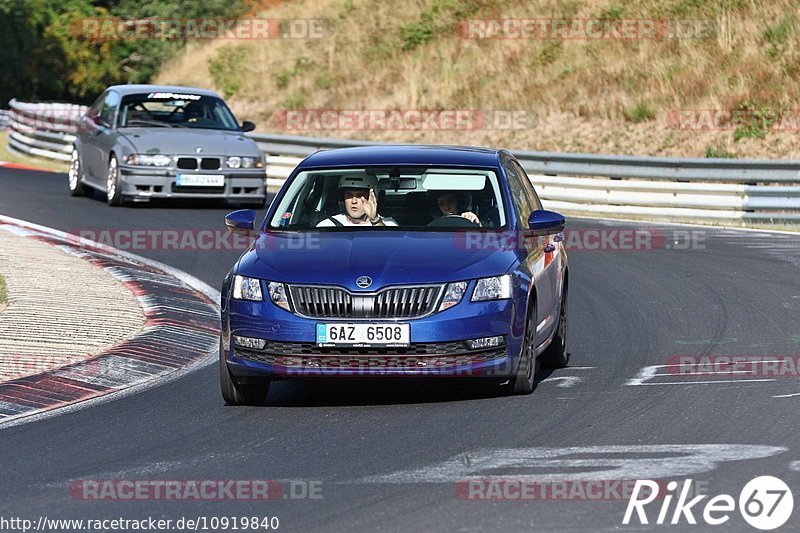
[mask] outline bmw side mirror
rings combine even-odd
[[[225,218],[225,224],[228,230],[232,232],[247,235],[252,235],[254,232],[254,227],[256,214],[256,210],[248,209],[239,210],[229,213]]]
[[[241,130],[244,132],[249,132],[254,130],[256,126],[253,122],[249,121],[243,121],[241,126]]]
[[[565,217],[558,213],[545,210],[537,210],[532,212],[528,220],[530,233],[537,236],[551,235],[561,233],[565,227],[566,221]]]

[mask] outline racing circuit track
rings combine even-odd
[[[620,526],[627,501],[463,501],[455,484],[468,476],[549,475],[556,479],[611,479],[625,474],[603,472],[611,455],[625,458],[623,471],[664,478],[701,480],[712,494],[738,494],[746,482],[759,475],[776,475],[800,493],[800,381],[796,376],[688,378],[670,375],[668,364],[674,355],[797,355],[800,350],[800,237],[745,231],[568,219],[568,230],[643,228],[669,237],[659,249],[639,251],[569,249],[571,273],[569,346],[572,367],[543,375],[532,396],[496,397],[493,389],[461,383],[277,383],[271,388],[266,408],[226,408],[219,393],[216,364],[132,396],[50,418],[0,430],[0,516],[67,518],[172,518],[206,516],[278,516],[282,530],[367,531],[493,531],[639,529]],[[65,175],[0,168],[0,213],[66,231],[113,229],[224,229],[223,217],[230,207],[156,205],[110,209],[103,200],[68,197]],[[106,478],[184,480],[272,479],[321,481],[321,499],[282,499],[266,502],[234,501],[86,501],[70,496],[71,480]],[[188,272],[216,288],[238,255],[237,251],[132,251]],[[692,249],[672,249],[674,231],[696,231],[703,244]],[[740,515],[734,514],[724,530],[750,530]],[[582,466],[552,457],[589,459]],[[704,530],[684,524],[682,530]]]

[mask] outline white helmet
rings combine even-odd
[[[341,192],[344,189],[372,189],[377,196],[378,190],[378,181],[376,177],[371,175],[344,175],[339,180],[337,191]]]

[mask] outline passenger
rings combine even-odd
[[[467,209],[466,193],[452,192],[444,192],[436,196],[437,205],[443,216],[460,216],[481,227],[481,223],[477,215]]]
[[[316,227],[347,226],[397,226],[397,222],[390,218],[381,217],[377,211],[377,199],[375,191],[377,190],[377,179],[373,176],[344,176],[340,178],[337,190],[340,198],[343,202],[343,213],[329,217],[318,223]]]

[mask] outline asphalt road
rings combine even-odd
[[[674,355],[796,356],[800,351],[800,237],[715,229],[574,220],[567,225],[585,240],[571,243],[570,339],[571,367],[544,375],[532,396],[498,397],[490,387],[460,383],[277,383],[271,389],[267,407],[227,408],[219,395],[216,364],[140,394],[42,421],[0,430],[0,517],[83,519],[278,516],[281,531],[554,531],[641,530],[641,524],[622,526],[627,500],[588,501],[583,499],[508,501],[465,500],[457,482],[469,476],[535,476],[539,479],[619,479],[631,475],[680,480],[691,478],[711,495],[730,494],[737,500],[744,484],[758,475],[774,475],[789,483],[800,506],[800,381],[796,375],[724,376],[674,376]],[[0,213],[68,231],[133,230],[224,230],[225,206],[168,205],[110,208],[100,199],[68,197],[65,175],[0,169]],[[153,480],[279,480],[298,495],[271,501],[86,501],[69,493],[71,481],[100,479]],[[217,288],[237,256],[236,250],[130,250],[183,269]],[[580,244],[594,244],[591,231],[604,231],[612,248],[619,232],[638,229],[657,236],[651,250],[580,250]],[[736,510],[724,530],[752,530]],[[677,527],[657,529],[706,530],[707,526],[689,526],[683,518]],[[302,498],[303,487],[310,485],[320,498]],[[800,527],[799,510],[783,529]],[[652,524],[661,504],[646,508]],[[702,503],[695,508],[695,518],[702,523]],[[693,235],[694,246],[683,245]]]

